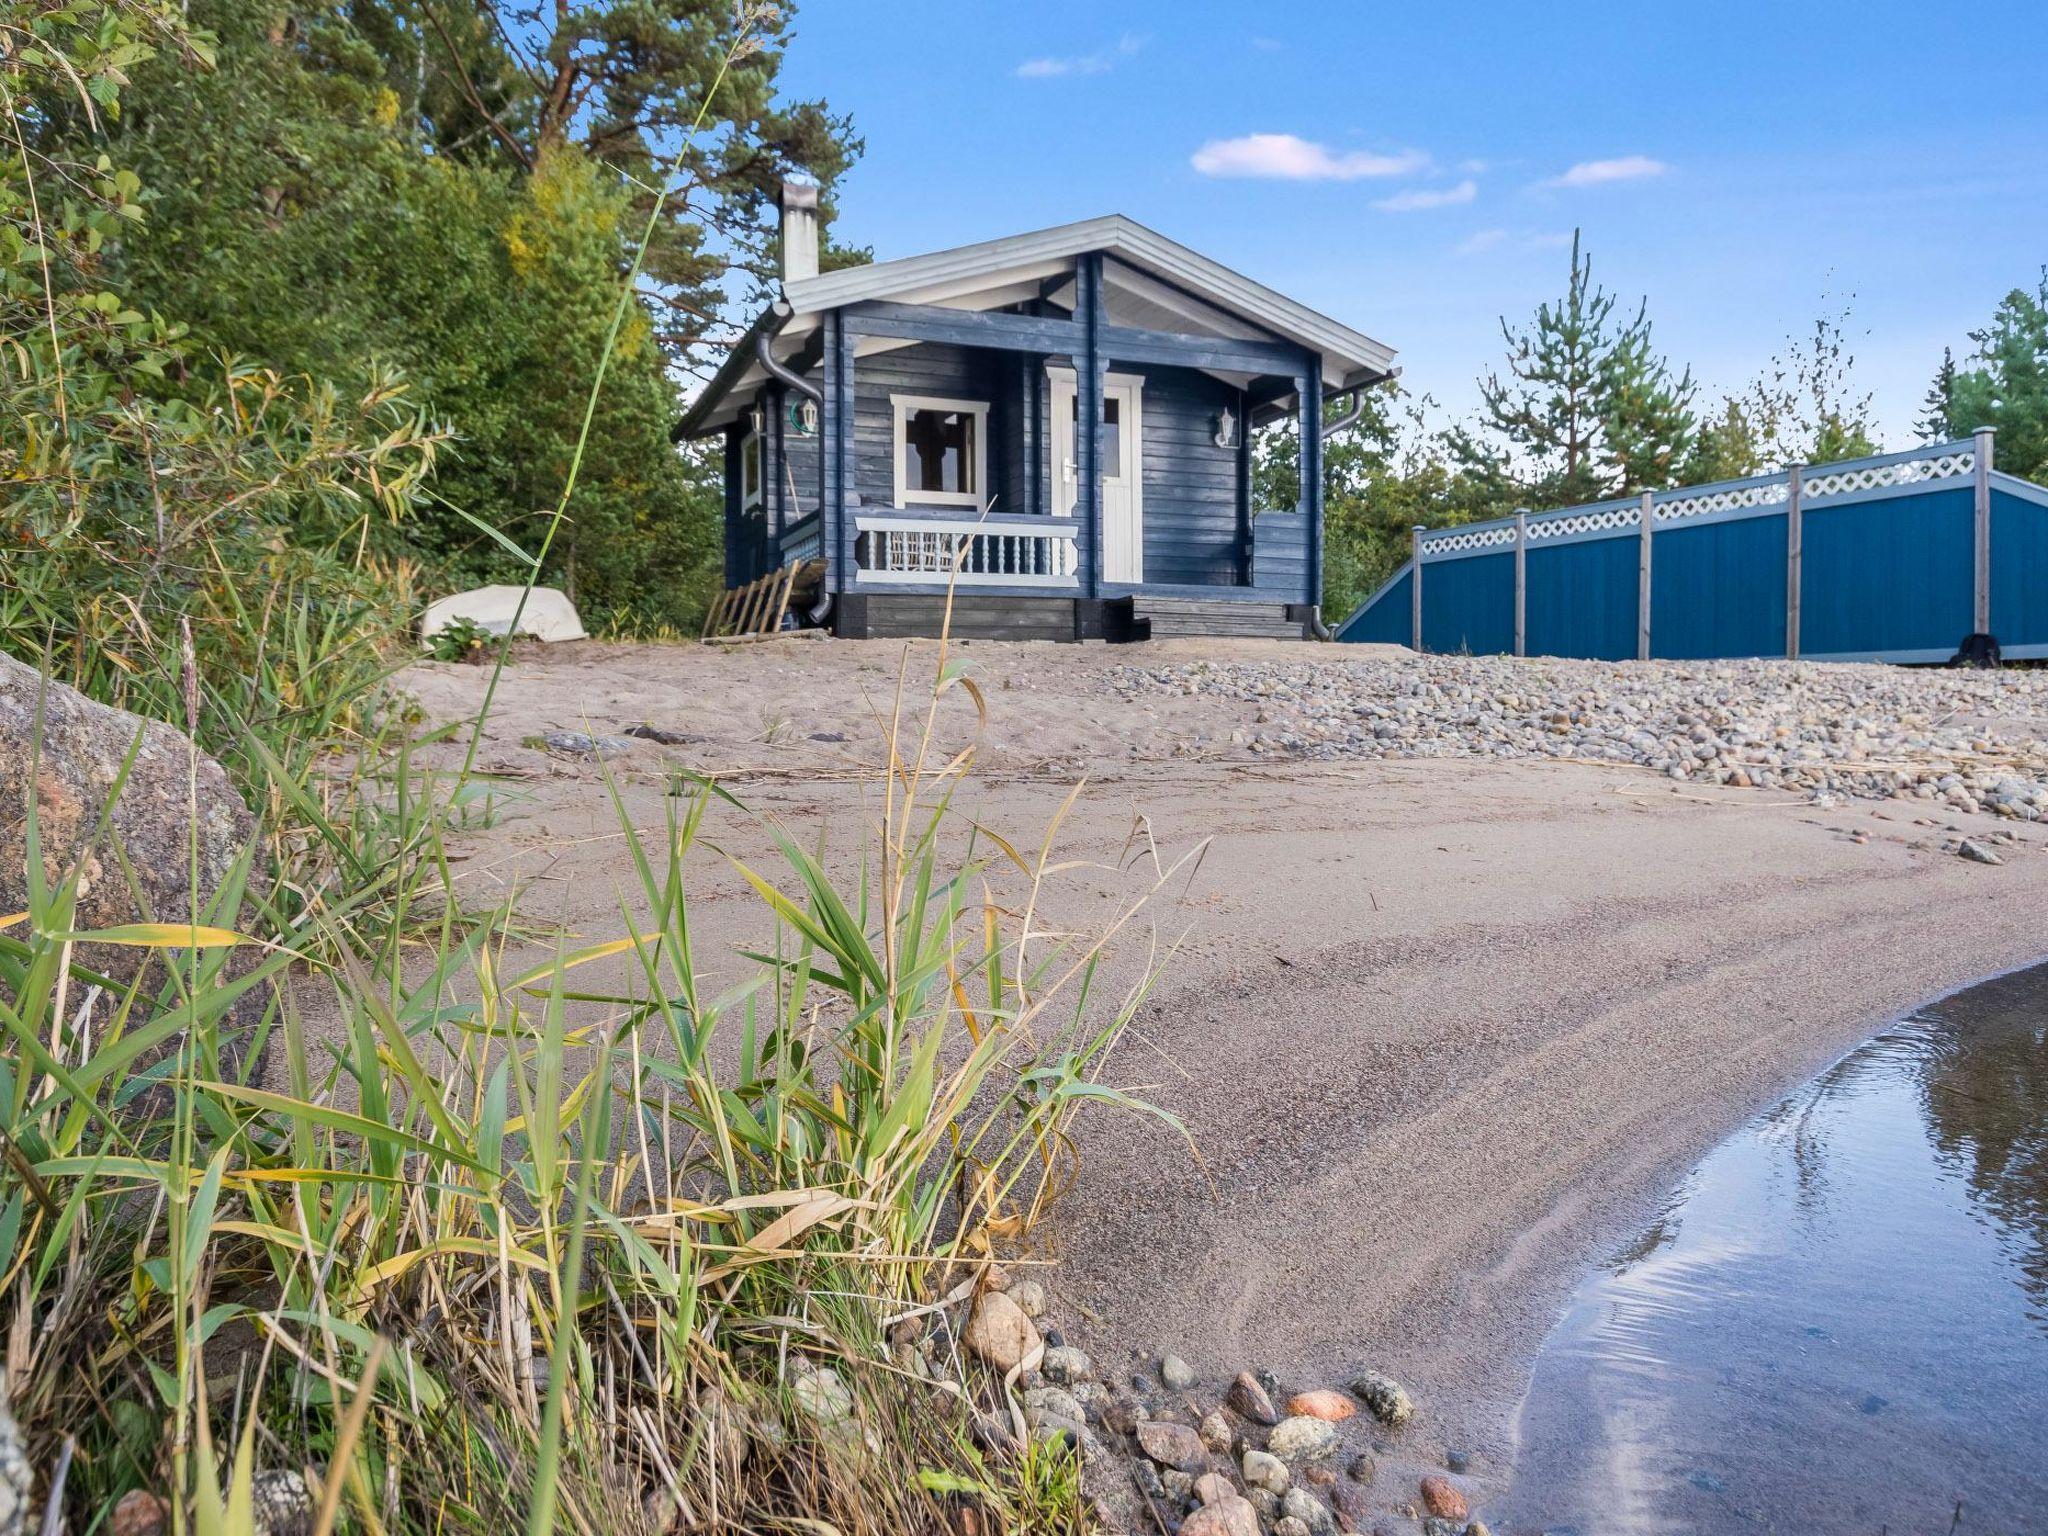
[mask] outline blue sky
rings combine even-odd
[[[1713,393],[1738,388],[1824,309],[1850,303],[1857,374],[1889,439],[1902,446],[1939,356],[2048,259],[2048,3],[1743,3],[1455,4],[970,3],[954,0],[802,0],[783,83],[852,113],[868,151],[841,191],[840,235],[890,258],[1119,210],[1398,347],[1406,384],[1434,393],[1454,415],[1475,403],[1474,376],[1500,356],[1498,316],[1520,318],[1562,286],[1570,231],[1582,227],[1600,279],[1629,303],[1647,293],[1661,344]]]

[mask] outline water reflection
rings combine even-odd
[[[1884,1033],[1731,1138],[1700,1164],[1661,1218],[1611,1266],[1582,1286],[1541,1356],[1523,1412],[1516,1484],[1491,1514],[1496,1529],[1598,1532],[1829,1531],[1962,1533],[2048,1530],[2048,966],[1974,987]]]
[[[1923,1108],[1936,1148],[1948,1169],[1961,1174],[1973,1200],[2007,1239],[2036,1324],[2048,1330],[2048,975],[2039,969],[1985,985],[1973,994],[1963,994],[1929,1010],[1926,1016],[1945,1037],[1945,1048],[1931,1053],[1923,1079]],[[1958,1034],[1969,1030],[1971,1008],[2003,1003],[2013,1026],[1969,1049],[1958,1048]]]

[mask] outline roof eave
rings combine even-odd
[[[727,398],[753,365],[758,340],[764,333],[771,339],[781,331],[792,315],[787,301],[778,299],[767,307],[732,348],[724,362],[671,431],[671,441],[678,443],[707,435],[715,428],[711,421]]]

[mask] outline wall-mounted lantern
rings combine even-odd
[[[1237,419],[1229,408],[1225,407],[1216,414],[1213,423],[1213,440],[1217,446],[1226,448],[1235,446],[1237,441]]]
[[[813,437],[818,434],[820,421],[818,405],[809,399],[800,397],[790,403],[787,413],[788,428],[796,435],[802,437]]]

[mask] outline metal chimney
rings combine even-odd
[[[817,276],[819,271],[820,229],[819,220],[819,188],[813,182],[785,179],[781,188],[781,270],[784,283]]]

